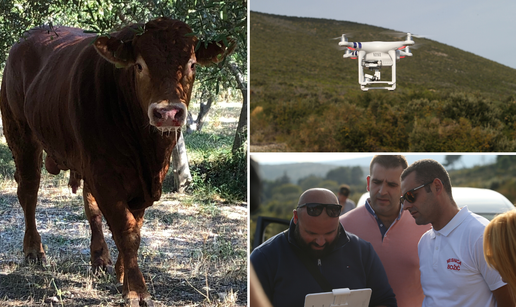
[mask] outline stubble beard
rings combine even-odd
[[[311,247],[314,246],[319,246],[314,242],[306,243],[300,234],[299,228],[296,224],[296,227],[294,233],[295,238],[302,250],[304,252],[308,253],[311,258],[315,258],[319,259],[331,253],[333,250],[340,235],[340,228],[338,231],[337,235],[331,243],[327,243],[323,245],[325,247],[321,250],[316,250]]]

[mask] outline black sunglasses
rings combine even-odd
[[[331,204],[309,203],[304,203],[306,204],[298,205],[297,209],[298,208],[306,207],[308,215],[313,216],[315,217],[320,215],[322,212],[324,207],[325,209],[326,207],[326,212],[329,217],[338,217],[342,208],[343,207],[341,205],[333,204]]]
[[[416,198],[415,194],[413,192],[423,187],[432,183],[433,183],[433,179],[432,181],[424,184],[408,191],[402,196],[400,198],[400,202],[402,205],[405,200],[411,203],[415,202]]]

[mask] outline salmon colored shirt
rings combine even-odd
[[[386,232],[383,238],[380,228],[380,224],[373,212],[368,200],[364,206],[360,206],[340,217],[340,221],[346,231],[350,232],[371,243],[379,257],[385,269],[390,284],[396,296],[397,302],[399,307],[410,307],[421,306],[424,298],[424,294],[421,286],[419,265],[418,248],[418,243],[422,235],[427,231],[431,229],[431,225],[417,225],[413,217],[407,211],[401,211],[399,216]]]

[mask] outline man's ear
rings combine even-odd
[[[236,41],[232,38],[229,38],[226,40],[227,46],[225,45],[223,41],[217,42],[211,42],[207,44],[201,41],[199,47],[196,51],[196,60],[200,65],[207,66],[216,63],[221,62],[224,58],[232,53],[235,49],[237,45]]]
[[[100,36],[102,37],[98,37],[94,43],[94,47],[99,54],[104,58],[110,62],[116,65],[117,68],[124,68],[134,64],[135,63],[132,45],[131,41],[127,42],[124,42],[114,37]]]
[[[367,191],[371,192],[370,191],[370,177],[372,176],[368,175],[366,179],[367,183],[367,184],[366,188],[367,186]]]
[[[297,226],[298,218],[298,214],[297,209],[294,209],[293,212],[293,220],[294,224],[296,224]]]
[[[444,187],[441,180],[439,178],[435,178],[433,182],[435,186],[436,194],[437,195],[441,194],[444,189]]]

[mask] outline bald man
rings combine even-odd
[[[271,238],[255,249],[251,254],[250,259],[265,293],[268,297],[273,306],[291,306],[299,307],[304,305],[305,296],[310,293],[328,292],[334,289],[344,288],[357,289],[368,288],[373,289],[369,306],[397,306],[395,296],[388,282],[385,271],[379,258],[370,244],[354,235],[345,231],[339,222],[339,215],[342,207],[334,193],[326,189],[314,188],[306,191],[301,195],[297,207],[293,211],[293,215],[289,229]]]

